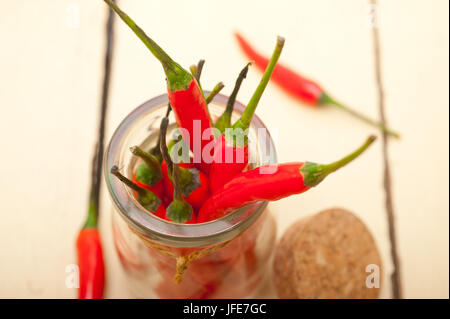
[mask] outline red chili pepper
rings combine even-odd
[[[137,167],[133,175],[132,180],[139,186],[147,189],[151,191],[156,195],[161,198],[163,194],[163,175],[161,169],[160,163],[156,157],[149,153],[144,151],[140,148],[138,146],[130,147],[130,151],[136,156],[143,160]]]
[[[133,174],[132,177],[132,181],[138,185],[139,187],[147,189],[151,191],[156,195],[161,198],[164,196],[164,183],[163,178],[156,184],[152,186],[145,184],[140,181],[137,176],[137,172],[139,168],[139,165],[138,168]]]
[[[206,102],[201,89],[197,81],[191,74],[170,58],[168,54],[151,39],[145,33],[142,29],[111,0],[104,0],[133,31],[152,53],[161,63],[167,78],[167,85],[169,100],[174,113],[179,128],[184,128],[189,133],[189,137],[183,136],[189,143],[190,149],[193,151],[195,163],[202,163],[202,169],[208,170],[209,165],[202,161],[202,150],[206,145],[214,140],[214,136],[212,134],[203,140],[202,135],[204,130],[212,128],[210,117]],[[199,125],[197,130],[193,129],[195,125]]]
[[[209,181],[206,175],[201,171],[194,167],[194,165],[190,163],[182,163],[175,165],[172,160],[169,154],[166,143],[166,138],[168,123],[168,118],[164,118],[161,122],[160,137],[161,152],[164,160],[161,167],[164,178],[165,193],[169,203],[173,199],[173,195],[175,190],[173,184],[174,184],[173,167],[176,166],[179,173],[179,184],[183,199],[184,199],[195,208],[200,208],[209,195]]]
[[[385,125],[362,114],[338,102],[327,94],[320,85],[313,81],[304,77],[291,69],[281,64],[278,64],[275,69],[272,77],[273,81],[289,94],[305,103],[315,106],[329,104],[334,105],[344,110],[367,123],[374,126],[391,135],[399,139],[399,134],[386,127]],[[268,64],[269,60],[254,49],[239,33],[234,33],[241,48],[247,57],[255,61],[255,64],[259,69],[264,70]]]
[[[179,168],[177,165],[173,165],[172,170],[174,190],[173,197],[172,201],[167,208],[167,217],[171,220],[180,223],[185,223],[191,220],[194,215],[192,206],[183,198],[179,184]]]
[[[111,169],[111,173],[115,176],[122,182],[134,191],[137,198],[140,204],[146,209],[150,212],[159,217],[164,218],[166,214],[166,210],[163,205],[161,199],[157,196],[151,191],[145,188],[142,188],[124,176],[120,173],[118,167],[114,165]]]
[[[248,164],[249,157],[248,152],[248,145],[241,147],[230,142],[226,139],[224,135],[222,135],[215,144],[214,153],[214,160],[210,167],[209,182],[209,187],[212,194],[213,194],[224,185],[231,180],[238,174],[241,173]],[[229,159],[227,159],[227,154],[230,154]]]
[[[184,128],[189,134],[189,139],[187,139],[185,135],[182,134],[184,139],[187,140],[189,146],[193,153],[194,163],[201,163],[201,168],[207,172],[209,166],[202,160],[202,152],[205,146],[212,142],[215,136],[211,135],[203,140],[202,135],[204,130],[212,128],[206,102],[195,79],[192,78],[192,81],[189,85],[187,90],[172,91],[168,91],[170,103],[173,107],[178,128]],[[194,130],[197,124],[198,130]]]
[[[195,175],[198,175],[198,181],[195,182],[195,185],[199,185],[186,196],[185,194],[190,191],[182,189],[183,197],[185,200],[195,208],[200,208],[209,195],[209,181],[207,177],[204,173],[193,166],[193,164],[185,163],[181,163],[177,165],[183,169],[183,168],[188,170]],[[166,196],[166,202],[170,203],[173,199],[174,188],[172,182],[172,180],[169,174],[167,169],[167,165],[164,160],[161,166],[163,174],[164,186],[164,192]],[[185,174],[185,170],[180,174]]]
[[[83,227],[83,228],[78,235],[76,243],[77,250],[78,264],[80,272],[80,278],[79,299],[99,299],[103,298],[105,275],[104,273],[105,269],[103,257],[101,239],[96,224],[94,227],[88,226]]]
[[[264,200],[273,201],[295,194],[299,194],[317,185],[328,175],[350,162],[368,148],[371,143],[375,140],[375,136],[370,136],[362,146],[352,153],[338,161],[325,165],[308,162],[302,163],[290,163],[278,165],[275,173],[270,173],[274,167],[264,166],[244,172],[238,175],[232,180],[217,191],[205,202],[200,211],[197,218],[198,223],[205,222],[222,217],[232,211],[245,205]]]
[[[167,217],[171,220],[180,223],[185,223],[191,221],[195,218],[191,204],[188,203],[184,197],[189,195],[194,190],[202,186],[197,184],[198,181],[193,174],[195,172],[184,168],[182,168],[172,162],[167,148],[166,139],[168,124],[169,120],[166,116],[161,122],[159,138],[160,138],[161,152],[163,158],[166,165],[165,171],[167,176],[171,177],[171,181],[165,181],[165,185],[172,183],[174,189],[172,193],[173,194],[172,201],[167,208]]]
[[[194,210],[191,215],[191,219],[185,222],[182,223],[186,224],[195,224],[196,222],[196,213]],[[167,212],[166,213],[166,214],[164,218],[165,220],[173,222],[174,220],[168,217]],[[169,203],[169,206],[172,201],[173,203],[173,201],[172,199]],[[173,199],[173,195],[172,193],[172,197]]]
[[[248,165],[248,158],[247,131],[259,101],[269,81],[273,71],[281,53],[284,43],[284,38],[278,37],[276,46],[270,61],[266,68],[262,78],[258,86],[246,107],[239,120],[233,125],[232,130],[226,131],[215,144],[213,162],[210,167],[209,177],[210,181],[210,190],[213,193],[224,184],[232,179],[235,175],[240,173]],[[242,154],[241,158],[236,158],[235,154]],[[235,136],[227,136],[227,131]],[[228,158],[228,154],[233,154],[233,158]]]
[[[78,235],[76,240],[77,256],[80,275],[78,297],[80,299],[99,299],[103,298],[105,279],[105,269],[101,241],[98,229],[98,203],[99,199],[97,179],[97,167],[98,149],[94,157],[92,165],[92,183],[90,193],[90,198],[88,214],[86,221]]]

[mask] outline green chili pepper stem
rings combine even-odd
[[[219,130],[222,134],[226,131],[224,130],[231,127],[231,120],[232,114],[225,111],[222,114],[216,121],[214,125],[215,128]]]
[[[111,0],[104,0],[120,17],[138,37],[156,58],[161,62],[167,77],[169,88],[174,91],[186,88],[192,80],[191,74],[185,70],[177,63],[155,42],[151,38],[147,36],[145,32],[124,12]]]
[[[225,85],[224,86],[223,82],[219,82],[213,89],[210,93],[206,98],[206,103],[209,104],[218,93],[223,89]]]
[[[174,164],[173,169],[173,183],[174,189],[173,200],[167,208],[167,217],[172,220],[176,222],[183,223],[190,220],[192,217],[193,210],[191,205],[183,198],[179,183],[179,179],[180,167]]]
[[[197,72],[197,65],[194,64],[190,66],[189,69],[191,73],[191,75],[195,77],[195,76]]]
[[[205,99],[207,106],[214,98],[224,87],[225,85],[221,82],[219,82],[213,89],[210,93]],[[210,122],[211,123],[213,123],[213,121],[208,107],[208,114]],[[203,89],[202,92],[203,94]]]
[[[269,81],[283,48],[285,40],[283,37],[278,36],[276,46],[273,53],[271,58],[265,70],[262,78],[258,86],[246,107],[240,119],[233,125],[233,129],[239,128],[245,131],[249,126],[257,106],[262,95]]]
[[[161,151],[163,157],[166,162],[169,175],[169,177],[172,176],[172,182],[174,189],[173,201],[167,208],[167,217],[172,220],[180,223],[184,223],[192,218],[192,213],[193,209],[183,198],[179,181],[180,177],[180,171],[184,170],[190,174],[188,170],[181,168],[177,165],[173,163],[172,159],[170,157],[166,143],[166,138],[168,123],[168,119],[167,117],[162,120],[161,125],[160,131]]]
[[[240,72],[236,81],[235,86],[227,102],[226,108],[225,112],[231,114],[234,108],[234,106],[238,92],[241,86],[243,81],[246,77],[247,76],[249,67],[251,66],[253,62],[249,62]]]
[[[139,195],[143,195],[144,194],[144,190],[136,184],[130,180],[120,173],[118,168],[115,164],[111,169],[110,172],[115,176],[122,182],[130,188],[137,192]]]
[[[200,79],[202,71],[205,61],[204,59],[200,59],[196,67],[195,77],[198,82],[200,81]]]
[[[231,118],[234,107],[238,92],[244,79],[246,78],[248,71],[249,67],[253,62],[249,62],[240,72],[236,81],[235,85],[231,94],[227,102],[226,108],[222,115],[216,120],[215,126],[219,131],[223,133],[226,128],[231,128]]]
[[[110,172],[126,185],[138,193],[138,200],[141,205],[148,210],[152,212],[156,212],[161,203],[161,200],[154,193],[149,190],[140,187],[136,184],[124,176],[119,172],[118,167],[114,164]]]
[[[85,222],[82,228],[84,229],[89,228],[97,228],[98,224],[98,205],[97,205],[92,201],[89,202],[88,214]]]
[[[169,177],[173,181],[174,167],[177,166],[180,174],[179,179],[182,182],[180,183],[183,188],[187,186],[191,183],[192,179],[192,173],[187,169],[182,167],[178,167],[177,165],[173,163],[172,159],[170,156],[167,145],[166,140],[167,131],[168,127],[168,123],[169,121],[167,117],[161,121],[160,134],[160,141],[161,153],[163,158],[166,163]]]
[[[198,65],[191,65],[190,67],[190,71],[192,75],[196,80],[201,90],[204,99],[204,93],[200,82],[200,78],[204,63],[205,63],[205,60],[201,60],[196,64]]]
[[[180,189],[179,180],[179,167],[176,165],[174,165],[173,168],[173,177],[174,195],[174,199],[181,200],[183,200],[182,194]]]
[[[171,154],[173,148],[175,144],[176,143],[180,141],[181,137],[180,135],[178,139],[179,140],[176,140],[172,138],[167,145],[169,154]]]
[[[350,154],[339,160],[329,164],[324,165],[325,169],[328,174],[334,172],[338,169],[344,166],[352,161],[361,154],[376,140],[376,136],[372,135],[365,141],[365,143],[356,150]]]
[[[341,168],[352,161],[356,158],[362,153],[376,140],[376,136],[371,136],[367,139],[363,145],[353,152],[339,160],[329,164],[318,164],[310,162],[306,162],[300,169],[300,172],[303,176],[303,184],[309,187],[313,187],[320,183],[325,177],[332,173]]]
[[[330,104],[335,106],[343,110],[357,118],[369,124],[378,128],[387,134],[399,139],[400,137],[399,133],[392,130],[387,127],[382,123],[371,118],[337,101],[324,92],[318,102],[319,105]]]
[[[88,214],[84,224],[82,228],[84,229],[89,228],[97,228],[98,224],[98,206],[99,208],[98,202],[99,198],[98,193],[98,187],[96,175],[97,175],[97,168],[98,162],[97,164],[98,156],[98,144],[95,149],[94,155],[92,160],[91,175],[91,181],[89,201]]]
[[[173,163],[171,158],[169,154],[166,142],[166,137],[169,120],[166,116],[165,118],[162,119],[160,127],[159,138],[160,149],[161,151],[162,157],[166,163],[169,176],[173,175],[172,174],[173,168]]]
[[[130,150],[135,156],[137,156],[143,160],[152,173],[152,183],[148,186],[152,186],[154,185],[161,180],[162,176],[162,172],[161,170],[160,163],[156,157],[151,154],[144,151],[140,148],[138,146],[134,146],[130,148]]]
[[[187,202],[185,200],[179,201],[181,200],[173,200],[167,208],[167,217],[171,220],[180,223],[184,223],[192,219],[193,209],[191,205]]]
[[[160,138],[158,138],[156,144],[150,151],[151,154],[156,157],[160,164],[161,162],[162,164],[162,157],[160,145]],[[169,115],[172,109],[170,103],[168,103],[168,104],[165,116],[167,118]]]

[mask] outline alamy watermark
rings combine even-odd
[[[378,22],[379,24],[378,15],[378,4],[374,3],[369,3],[367,7],[367,14],[366,23],[367,27],[372,28],[378,28]]]
[[[171,147],[171,154],[175,163],[187,162],[200,163],[235,163],[264,164],[258,167],[261,174],[274,174],[277,170],[275,150],[269,134],[266,128],[258,128],[250,133],[250,129],[232,128],[227,128],[223,134],[217,128],[210,128],[202,129],[200,120],[194,120],[192,130],[188,130],[184,128],[176,128],[172,134],[172,140],[175,141]]]
[[[366,273],[370,273],[369,274],[366,278],[365,284],[367,288],[380,288],[380,269],[378,265],[374,264],[368,264],[365,269]]]
[[[70,264],[65,267],[65,272],[68,273],[65,280],[65,284],[67,288],[71,289],[75,288],[79,288],[79,266],[76,264]]]
[[[70,3],[66,8],[66,16],[65,20],[66,26],[70,29],[78,29],[80,26],[80,10],[79,5],[75,3]]]

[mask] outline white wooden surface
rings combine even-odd
[[[0,16],[0,88],[2,123],[0,127],[2,216],[0,226],[0,297],[46,298],[51,297],[73,298],[77,291],[65,287],[66,266],[75,262],[74,239],[86,212],[90,161],[96,129],[102,77],[106,8],[102,1],[75,0],[3,1]],[[378,8],[387,114],[391,126],[401,132],[403,140],[390,142],[393,190],[405,298],[448,297],[449,247],[448,112],[448,2],[444,0],[429,1],[381,0]],[[203,87],[210,88],[221,79],[227,86],[223,92],[229,95],[237,74],[246,61],[234,42],[231,31],[240,30],[263,52],[270,53],[277,33],[286,37],[286,43],[281,61],[318,80],[337,98],[372,116],[378,116],[374,78],[371,30],[367,27],[368,5],[366,1],[349,0],[291,1],[133,1],[121,0],[120,4],[136,21],[178,61],[186,67],[202,58],[207,59],[202,78]],[[276,137],[280,161],[305,160],[327,163],[350,151],[374,130],[333,108],[319,110],[306,107],[288,97],[272,84],[268,86],[257,112]],[[293,197],[272,204],[271,209],[277,217],[280,235],[294,220],[332,206],[345,207],[357,213],[373,232],[382,254],[384,265],[384,283],[381,296],[389,299],[391,267],[382,182],[381,139],[365,155],[348,167],[330,177],[319,187],[301,196]],[[123,117],[139,104],[165,90],[162,68],[121,21],[117,21],[107,138]],[[107,298],[129,297],[111,241],[108,194],[103,192],[101,229],[105,246],[108,276]],[[259,79],[260,74],[252,69],[237,98],[246,104]]]

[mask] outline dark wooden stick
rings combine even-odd
[[[384,180],[385,200],[385,204],[388,222],[389,235],[391,247],[391,256],[394,268],[391,275],[392,289],[392,294],[394,299],[398,299],[402,298],[402,292],[400,270],[400,265],[397,246],[395,220],[393,207],[393,203],[390,171],[388,151],[388,141],[389,141],[387,133],[383,130],[382,135],[383,146],[382,144],[382,153],[384,165]],[[381,65],[380,42],[378,28],[377,24],[372,26],[374,48],[375,68],[376,81],[378,93],[378,104],[381,123],[387,126],[385,111],[384,92],[381,71]],[[376,10],[377,0],[371,0],[371,4],[375,6],[375,10],[374,14],[377,14]],[[375,24],[378,19],[375,19]]]
[[[95,168],[93,168],[95,181],[92,181],[91,200],[94,200],[97,206],[97,212],[99,212],[99,198],[101,186],[102,167],[104,150],[104,145],[105,125],[107,112],[109,91],[110,83],[114,36],[113,28],[115,17],[113,10],[109,9],[109,12],[106,27],[106,44],[104,60],[104,70],[102,90],[99,119],[98,135],[96,145],[96,159]]]

